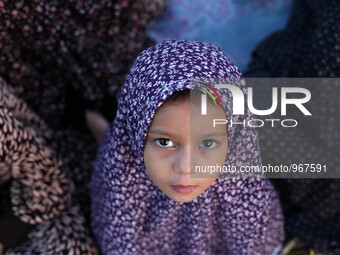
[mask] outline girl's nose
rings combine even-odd
[[[182,148],[178,149],[178,150],[174,156],[173,163],[173,169],[176,173],[181,174],[187,175],[190,174],[190,148],[189,146],[186,148]]]

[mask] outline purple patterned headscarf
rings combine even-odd
[[[283,239],[282,214],[277,196],[269,181],[263,178],[219,178],[205,191],[191,202],[185,203],[176,202],[168,198],[151,180],[146,171],[143,160],[144,143],[153,116],[162,103],[174,92],[190,88],[189,79],[202,77],[240,79],[242,74],[238,70],[217,46],[197,42],[168,40],[141,53],[133,66],[119,95],[118,113],[115,120],[106,131],[98,155],[92,181],[92,227],[98,243],[104,254],[206,254],[259,255],[276,254]],[[229,145],[226,163],[237,166],[246,165],[257,165],[261,163],[256,129],[251,127],[228,127],[228,141]],[[231,95],[222,93],[221,98],[228,117],[238,120],[239,116],[231,116]],[[242,118],[246,119],[252,117],[248,111]],[[243,91],[246,87],[240,83],[240,87]]]

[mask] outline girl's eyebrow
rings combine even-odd
[[[210,133],[200,134],[200,137],[204,138],[213,137],[221,137],[219,136],[227,137],[227,132],[214,132]]]
[[[210,133],[206,133],[199,135],[202,137],[214,137],[223,136],[227,136],[227,132],[214,132]],[[161,130],[149,130],[149,134],[153,134],[162,135],[172,136],[174,135],[173,133]]]
[[[169,136],[174,135],[170,132],[169,132],[161,130],[154,130],[150,129],[148,133],[148,134],[152,134],[165,135]]]

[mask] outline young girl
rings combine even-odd
[[[187,92],[178,92],[191,89],[190,78],[214,78],[239,80],[242,75],[218,47],[203,43],[184,41],[168,40],[141,53],[133,66],[119,95],[119,105],[116,119],[106,131],[98,156],[92,180],[93,187],[92,200],[92,226],[98,243],[104,254],[214,254],[257,255],[277,254],[283,237],[282,216],[277,196],[269,181],[263,178],[226,178],[214,176],[207,178],[201,178],[190,169],[192,164],[215,162],[226,165],[233,165],[238,169],[243,165],[260,165],[260,157],[257,134],[255,129],[238,125],[219,126],[212,134],[212,126],[191,115],[195,111],[200,113],[201,106],[194,102],[190,107]],[[220,93],[223,110],[208,103],[207,109],[209,113],[206,120],[211,121],[212,116],[240,122],[252,117],[247,109],[244,116],[232,116],[231,94],[226,91]],[[236,82],[241,89],[245,92],[245,86]]]

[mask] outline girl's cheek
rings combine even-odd
[[[214,160],[219,153],[221,149],[221,145],[219,143],[216,147],[212,148],[199,148],[197,153],[202,157],[208,160]]]
[[[151,153],[153,157],[157,157],[157,159],[166,158],[170,157],[172,155],[173,151],[173,149],[171,148],[163,148],[159,146],[155,143],[154,142],[151,146],[150,144],[150,153]]]
[[[218,164],[224,164],[227,154],[227,147],[224,145],[220,144],[215,147],[216,148],[208,149],[199,149],[197,153],[198,153],[196,158],[199,158],[202,163],[211,164],[213,165]]]

